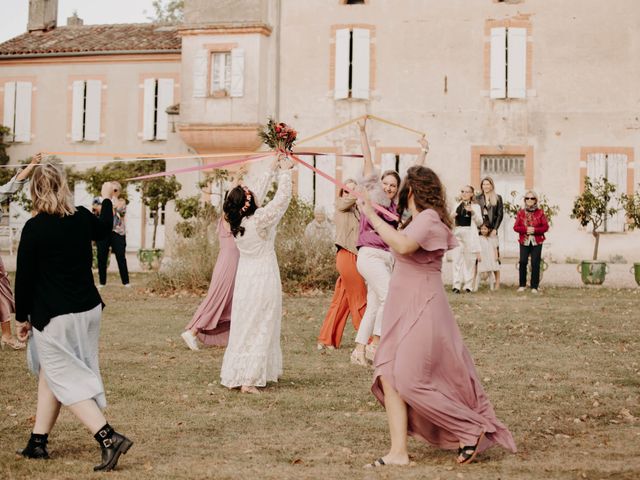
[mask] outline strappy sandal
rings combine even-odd
[[[386,464],[383,459],[384,458],[379,458],[373,462],[369,464],[365,465],[365,468],[376,468],[386,466]]]
[[[457,460],[458,464],[462,465],[471,463],[476,457],[478,453],[478,448],[481,442],[484,437],[484,432],[479,436],[475,445],[459,447],[458,452],[458,458]],[[462,461],[459,460],[460,457],[462,457]]]
[[[350,362],[355,365],[366,366],[368,365],[367,361],[366,361],[364,352],[354,349],[351,354],[350,358]]]

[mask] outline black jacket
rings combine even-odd
[[[503,201],[501,196],[497,194],[497,201],[496,205],[488,206],[487,207],[484,194],[476,195],[476,202],[480,205],[483,217],[483,222],[488,224],[492,230],[497,230],[500,226],[502,222],[504,213]]]
[[[22,232],[18,250],[15,289],[16,320],[22,322],[29,321],[35,329],[42,330],[48,324],[51,318],[68,313],[79,313],[93,309],[102,302],[94,283],[92,269],[92,240],[99,240],[107,237],[113,228],[113,208],[110,200],[106,199],[103,203],[100,218],[96,217],[84,207],[77,207],[75,214],[62,217],[44,213],[40,213],[26,222]]]

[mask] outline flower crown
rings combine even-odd
[[[252,196],[251,192],[246,186],[242,186],[245,196],[245,202],[243,206],[240,211],[241,213],[245,213],[247,211],[251,204]]]

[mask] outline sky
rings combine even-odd
[[[58,26],[66,25],[66,18],[72,16],[74,9],[83,20],[85,24],[135,23],[148,21],[147,16],[151,16],[153,11],[152,0],[58,0]],[[29,0],[0,0],[3,13],[0,17],[0,43],[26,32]]]

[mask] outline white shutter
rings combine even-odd
[[[238,48],[234,48],[231,52],[231,78],[230,97],[242,97],[244,93],[244,66],[245,62],[244,53],[244,49]]]
[[[154,140],[154,127],[155,105],[155,99],[156,79],[152,78],[148,78],[144,80],[143,118],[143,140]]]
[[[194,60],[193,73],[193,97],[197,98],[206,97],[207,95],[207,51],[201,50],[196,53]]]
[[[314,172],[310,169],[305,167],[297,169],[298,177],[298,197],[308,203],[313,203],[314,199],[313,182],[313,178]],[[301,156],[301,159],[314,166],[314,156]]]
[[[85,140],[92,141],[100,141],[100,118],[102,85],[100,80],[87,80],[86,97],[85,130]]]
[[[168,125],[169,121],[166,109],[173,104],[173,95],[174,83],[173,79],[159,79],[158,82],[157,117],[157,124],[156,139],[161,140],[166,140],[168,137]]]
[[[527,32],[526,28],[509,28],[508,32],[507,79],[507,98],[526,98],[526,74]]]
[[[606,177],[606,155],[603,153],[593,153],[587,155],[587,175],[593,183],[601,178]]]
[[[84,107],[85,85],[85,81],[74,81],[72,89],[72,141],[79,142],[83,140],[84,126]]]
[[[415,165],[417,155],[413,154],[401,154],[399,162],[399,173],[402,180],[406,175],[407,171],[411,166]]]
[[[614,195],[618,196],[622,193],[626,193],[627,181],[627,156],[623,154],[609,154],[607,161],[607,177],[608,181],[616,185],[616,191]],[[625,213],[621,210],[611,217],[607,218],[607,232],[623,232],[626,221]],[[609,206],[613,206],[617,203],[613,199]]]
[[[506,98],[506,27],[491,28],[490,68],[490,98]]]
[[[32,91],[32,86],[31,82],[16,82],[16,96],[15,119],[15,142],[29,142],[31,139],[31,113]]]
[[[366,29],[353,28],[353,48],[352,71],[352,98],[368,99],[370,86],[370,31]]]
[[[396,170],[396,153],[383,153],[381,156],[381,163],[380,168],[381,174],[388,170]]]
[[[335,68],[334,74],[335,78],[334,91],[334,99],[341,99],[348,98],[349,94],[349,76],[350,54],[350,33],[349,29],[340,29],[336,31],[335,50]]]
[[[13,141],[15,137],[15,114],[16,92],[16,82],[8,82],[4,84],[4,104],[3,125],[11,130],[10,141]]]
[[[323,206],[329,218],[332,218],[334,209],[334,204],[336,196],[336,188],[335,184],[316,173],[316,199],[315,206]],[[336,177],[336,159],[335,155],[324,155],[316,157],[316,168],[334,178]]]

